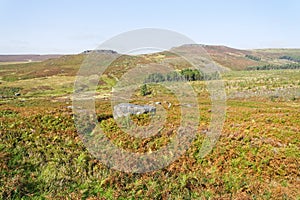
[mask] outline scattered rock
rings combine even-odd
[[[168,104],[168,110],[172,105],[170,102],[166,101],[163,102],[166,104]]]
[[[131,115],[137,115],[147,113],[155,114],[156,110],[157,109],[153,106],[145,105],[139,105],[126,103],[122,103],[117,105],[116,106],[115,104],[113,113],[114,119],[116,119],[125,116],[125,117]]]

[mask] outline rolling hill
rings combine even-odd
[[[0,199],[179,199],[300,199],[299,165],[300,99],[300,69],[259,70],[246,71],[247,66],[280,65],[297,62],[300,50],[288,49],[241,50],[223,46],[214,46],[202,45],[205,51],[195,49],[193,45],[185,45],[174,49],[191,53],[204,53],[207,59],[211,58],[222,68],[226,69],[221,73],[226,95],[226,117],[219,137],[211,152],[203,157],[203,150],[214,123],[212,117],[217,114],[214,110],[211,94],[207,87],[208,83],[221,83],[212,79],[212,82],[199,80],[186,83],[195,95],[198,105],[180,100],[180,98],[188,99],[188,91],[177,94],[167,87],[185,84],[184,82],[169,82],[165,84],[157,84],[147,83],[147,94],[141,94],[142,85],[137,84],[130,98],[130,103],[156,106],[157,114],[153,116],[146,114],[130,117],[130,121],[143,131],[152,126],[157,120],[162,119],[162,123],[158,122],[157,134],[147,138],[139,137],[133,132],[128,133],[126,127],[129,121],[119,124],[113,119],[113,104],[115,87],[122,76],[136,66],[151,63],[167,63],[180,70],[191,66],[175,54],[167,51],[158,53],[138,55],[120,55],[107,69],[102,77],[88,76],[90,84],[99,83],[95,92],[95,122],[103,130],[103,134],[119,149],[138,154],[152,155],[172,142],[176,135],[183,135],[181,129],[183,110],[189,108],[191,112],[198,109],[200,114],[195,131],[196,135],[186,152],[173,162],[160,169],[144,173],[126,173],[112,168],[97,158],[88,148],[95,144],[99,147],[98,141],[103,137],[95,131],[84,135],[80,133],[76,122],[82,121],[89,132],[91,115],[83,109],[88,115],[80,119],[73,113],[74,84],[78,70],[91,52],[87,51],[76,55],[66,55],[38,62],[22,63],[5,63],[0,66]],[[93,137],[93,143],[86,145],[86,137]],[[118,157],[115,164],[124,163],[124,158]],[[113,51],[98,52],[118,56]],[[94,62],[89,69],[94,70]],[[105,158],[113,157],[108,153]],[[158,159],[146,159],[151,162]]]
[[[37,62],[44,61],[51,58],[57,58],[61,56],[63,56],[58,54],[42,55],[33,55],[35,54],[29,55],[29,54],[27,55],[0,55],[0,63],[6,62],[4,63],[15,62]]]
[[[30,55],[0,56],[0,61],[15,62],[19,62],[31,59],[38,62],[14,63],[1,63],[0,80],[5,81],[10,81],[53,76],[59,75],[62,76],[75,76],[80,67],[89,54],[95,51],[84,51],[83,53],[74,55]],[[243,70],[250,66],[275,65],[281,65],[295,63],[299,62],[300,53],[300,49],[269,49],[247,50],[234,49],[234,48],[223,46],[201,45],[203,49],[199,53],[204,53],[222,68],[227,70]],[[125,71],[139,64],[158,63],[169,63],[177,69],[189,68],[190,64],[182,60],[179,56],[169,52],[165,51],[163,52],[133,56],[129,55],[121,55],[112,64],[109,69],[107,69],[106,74],[116,78]],[[185,45],[173,48],[172,50],[188,52],[193,51],[193,45]],[[117,52],[113,51],[103,50],[96,53],[111,53],[116,56]]]

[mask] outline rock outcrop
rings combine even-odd
[[[117,105],[116,106],[115,104],[113,113],[114,119],[115,119],[126,116],[133,115],[137,115],[147,113],[155,114],[156,110],[157,109],[153,106],[145,105],[139,105],[127,103],[122,103]]]
[[[101,54],[117,54],[119,53],[113,50],[110,50],[101,49],[97,50],[87,50],[81,53],[84,54],[98,53]]]

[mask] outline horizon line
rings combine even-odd
[[[0,55],[3,56],[8,56],[27,55],[37,55],[35,56],[44,55],[76,55],[84,53],[86,51],[106,50],[111,50],[116,51],[113,49],[99,49],[95,48],[97,49],[86,49],[79,52],[47,52],[43,53],[39,52],[29,52],[23,53],[25,52],[19,53],[1,53],[1,51],[0,50]],[[200,45],[207,46],[224,47],[231,48],[239,50],[270,50],[274,49],[283,50],[285,49],[290,50],[296,49],[294,50],[300,50],[300,47],[272,47],[254,48],[238,48],[227,45],[221,44],[205,44],[198,43],[194,44],[185,44],[178,46],[177,47],[183,46],[186,45]],[[159,51],[155,53],[162,52],[164,51]],[[175,46],[171,48],[177,48]]]

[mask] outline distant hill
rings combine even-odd
[[[46,55],[39,55],[32,54],[28,55],[0,55],[0,62],[32,62],[43,61],[52,58],[57,58],[63,56],[61,55],[56,54]]]
[[[247,67],[248,66],[256,65],[260,64],[260,62],[250,59],[247,58],[246,55],[252,55],[253,53],[252,51],[248,50],[244,50],[236,49],[224,46],[216,46],[204,45],[203,47],[208,53],[214,61],[218,63],[222,66],[230,69],[237,70],[243,69]]]
[[[257,66],[270,64],[273,65],[280,65],[292,63],[296,63],[293,60],[283,59],[285,55],[286,57],[294,56],[296,57],[300,56],[300,49],[264,49],[244,50],[236,49],[224,46],[203,45],[203,47],[208,53],[214,61],[218,63],[222,66],[228,68],[232,70],[242,70],[250,66]]]
[[[116,55],[117,52],[110,50],[88,50],[79,54],[73,55],[0,55],[0,63],[1,67],[0,76],[4,80],[10,81],[20,79],[25,79],[58,75],[75,76],[86,57],[93,53],[109,54]],[[221,69],[228,70],[244,70],[249,67],[255,66],[276,65],[282,65],[299,63],[300,55],[300,49],[266,49],[244,50],[223,46],[200,45],[203,49],[203,51],[198,49],[199,53],[204,53],[214,61]],[[126,55],[122,55],[106,70],[106,74],[112,77],[118,78],[128,70],[140,64],[147,64],[157,62],[170,63],[178,69],[190,68],[191,66],[188,62],[180,60],[180,57],[167,51],[155,53],[134,56]],[[191,51],[191,52],[195,53],[195,45],[183,45],[183,46],[171,48],[187,52]]]

